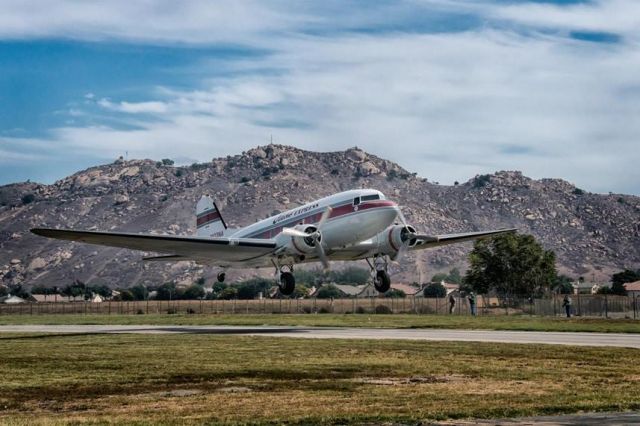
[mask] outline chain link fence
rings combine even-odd
[[[0,304],[0,315],[88,314],[120,315],[151,314],[309,314],[315,313],[356,314],[424,314],[447,315],[471,315],[471,309],[466,297],[454,297],[452,304],[450,298],[432,298],[416,297],[394,298],[372,297],[366,298],[332,299],[273,299],[251,300],[190,300],[168,301],[107,301],[99,303],[79,302]],[[562,295],[550,298],[532,299],[511,298],[501,299],[479,295],[477,299],[477,315],[509,315],[566,316]],[[571,315],[586,317],[623,318],[640,319],[640,297],[634,297],[603,295],[572,295]]]

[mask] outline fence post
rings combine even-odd
[[[578,294],[577,292],[578,300],[578,316],[581,316],[581,301],[580,292],[578,288]]]
[[[605,318],[608,318],[608,298],[606,294],[604,296],[604,302]]]

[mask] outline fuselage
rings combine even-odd
[[[329,217],[323,226],[322,232],[323,244],[329,247],[347,246],[372,237],[376,235],[392,224],[398,214],[398,207],[395,202],[389,200],[379,191],[371,189],[361,189],[342,192],[317,200],[260,221],[254,224],[239,230],[228,237],[233,238],[246,238],[269,239],[289,238],[281,234],[283,228],[291,228],[301,225],[314,225],[318,223],[323,213],[330,206],[332,210]]]

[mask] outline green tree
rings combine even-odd
[[[157,288],[157,293],[156,300],[174,300],[179,298],[177,293],[175,284],[171,282],[168,282],[163,284]]]
[[[184,291],[183,298],[188,300],[203,299],[206,293],[203,287],[199,285],[195,284],[190,286]]]
[[[148,297],[148,289],[144,286],[141,284],[137,284],[139,285],[134,286],[129,289],[133,296],[135,300],[146,300]]]
[[[309,294],[309,288],[301,284],[296,284],[293,294],[290,297],[294,299],[306,298]]]
[[[54,289],[52,287],[38,286],[34,286],[31,291],[32,294],[37,294],[50,295],[55,293]]]
[[[461,284],[463,279],[463,278],[458,268],[452,268],[449,272],[449,274],[446,279],[446,282],[451,283],[457,284]]]
[[[112,295],[112,291],[108,286],[104,285],[93,285],[88,287],[88,293],[98,294],[99,295],[103,297],[109,297]]]
[[[161,159],[162,165],[169,166],[170,166],[174,165],[174,161],[170,159]]]
[[[222,300],[229,300],[236,299],[237,297],[237,289],[234,287],[228,287],[226,288],[220,292],[218,298]]]
[[[266,295],[271,287],[273,283],[272,281],[260,278],[254,278],[238,283],[237,288],[237,298],[243,300],[249,300],[257,298],[260,292],[264,295]]]
[[[316,297],[320,299],[338,298],[342,295],[341,294],[340,290],[334,285],[330,284],[322,286],[318,291],[317,290]]]
[[[131,301],[135,300],[133,295],[131,291],[127,289],[121,289],[120,288],[119,293],[120,291],[119,300],[124,301]]]
[[[612,275],[612,285],[611,289],[613,294],[626,295],[626,289],[624,288],[624,284],[640,280],[640,270],[636,271],[628,269],[625,270]]]
[[[437,282],[432,282],[425,287],[423,291],[424,297],[433,298],[441,298],[446,296],[446,289],[441,283]]]
[[[446,273],[437,273],[433,275],[430,282],[433,283],[439,283],[443,281],[446,281],[447,275]]]
[[[549,288],[556,276],[555,259],[555,252],[545,249],[531,235],[515,234],[503,234],[489,239],[476,240],[472,251],[469,256],[470,266],[464,279],[465,283],[478,293],[483,294],[493,289],[501,296],[516,296],[521,297],[534,296]]]
[[[364,284],[368,282],[370,277],[370,272],[366,269],[354,266],[351,266],[339,271],[334,271],[330,272],[329,276],[329,280],[341,284]]]
[[[552,283],[551,287],[554,292],[561,294],[573,294],[574,289],[572,283],[573,279],[565,275],[560,275],[555,277]]]

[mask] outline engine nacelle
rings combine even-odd
[[[316,244],[320,244],[321,239],[321,235],[316,239],[310,236],[308,237],[301,237],[282,235],[282,234],[278,237],[284,239],[284,252],[293,256],[301,256],[303,259],[306,254],[315,253],[316,249]],[[315,225],[298,225],[293,228],[300,231],[301,231],[307,234],[312,234],[316,232],[317,228]]]
[[[390,254],[398,253],[401,247],[408,244],[409,247],[415,246],[416,242],[416,238],[410,239],[410,235],[416,233],[415,228],[409,225],[406,226],[402,225],[392,225],[376,236],[376,239],[380,252]]]

